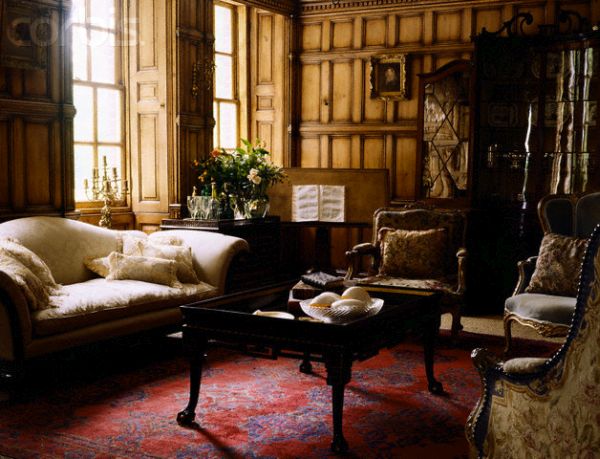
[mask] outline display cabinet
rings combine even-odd
[[[535,25],[529,12],[517,15],[496,32],[484,31],[474,38],[475,84],[472,145],[473,165],[472,209],[469,229],[474,246],[470,248],[472,295],[471,303],[491,312],[500,312],[504,299],[510,295],[517,276],[516,261],[537,253],[542,235],[536,212],[537,204],[543,196],[553,193],[581,193],[600,189],[600,128],[597,117],[597,107],[600,97],[600,30],[575,12],[558,10],[554,24]]]
[[[471,188],[470,120],[473,64],[464,60],[457,60],[449,63],[434,72],[419,75],[419,102],[418,125],[418,163],[416,196],[423,199],[436,201],[443,205],[451,201],[456,205],[468,206]]]

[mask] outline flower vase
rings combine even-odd
[[[231,202],[231,207],[234,213],[234,219],[243,219],[264,218],[267,214],[270,206],[268,198],[244,199],[245,198],[232,197]]]

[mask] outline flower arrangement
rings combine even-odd
[[[285,174],[282,168],[272,163],[270,158],[270,154],[258,140],[253,144],[245,139],[241,139],[244,148],[239,147],[232,151],[227,151],[222,148],[215,148],[206,159],[192,161],[192,168],[198,180],[200,195],[209,196],[223,200],[239,199],[248,201],[263,200],[268,200],[267,189],[276,183],[284,180]]]

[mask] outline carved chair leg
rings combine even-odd
[[[460,305],[456,305],[451,312],[452,320],[451,330],[451,334],[452,338],[457,338],[458,334],[463,328],[461,321],[461,309]]]
[[[507,356],[511,352],[512,348],[512,340],[511,329],[512,321],[509,317],[504,317],[503,323],[504,325],[505,344],[504,355]]]

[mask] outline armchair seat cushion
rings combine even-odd
[[[97,278],[88,281],[64,286],[61,295],[51,297],[51,303],[56,307],[32,313],[33,333],[39,336],[44,336],[62,333],[105,322],[168,308],[175,308],[181,305],[216,295],[216,289],[208,284],[204,283],[196,284],[183,284],[183,288],[173,288],[169,286],[134,280],[107,280],[103,278]]]
[[[561,296],[532,293],[524,293],[507,298],[505,302],[505,313],[511,313],[523,318],[528,319],[555,324],[570,325],[575,307],[577,298]]]
[[[408,279],[406,278],[378,275],[361,280],[361,284],[377,285],[381,286],[401,288],[438,291],[450,293],[456,290],[456,285],[450,282],[444,280],[434,279]]]

